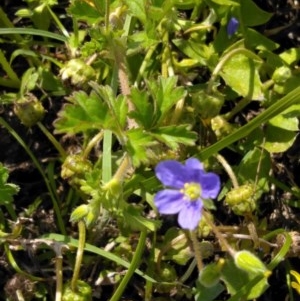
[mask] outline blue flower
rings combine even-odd
[[[232,17],[229,21],[227,25],[227,33],[230,38],[237,30],[239,26],[239,22],[236,18]]]
[[[194,230],[197,227],[202,215],[203,199],[214,198],[218,195],[220,188],[220,181],[219,176],[214,173],[204,171],[203,164],[193,157],[185,161],[185,165],[184,165],[177,161],[173,160],[162,161],[156,166],[155,170],[156,176],[166,188],[158,192],[155,196],[154,201],[159,213],[164,214],[178,214],[178,224],[184,229]]]

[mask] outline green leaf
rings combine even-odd
[[[145,3],[145,0],[125,0],[125,2],[129,9],[132,15],[137,18],[144,24],[147,22],[147,15]]]
[[[211,301],[216,300],[216,299],[225,289],[225,288],[221,283],[217,283],[213,286],[210,287],[206,287],[201,284],[199,280],[196,283],[196,288],[194,289],[195,293],[195,301]]]
[[[16,184],[7,183],[7,182],[9,175],[8,170],[6,167],[5,168],[1,162],[0,164],[0,205],[7,205],[12,203],[13,201],[13,195],[17,194],[19,190],[19,186],[15,185]]]
[[[84,91],[80,91],[75,93],[67,100],[71,103],[66,104],[63,108],[58,114],[59,118],[54,122],[55,129],[55,133],[65,133],[74,134],[87,131],[93,129],[100,129],[107,126],[108,121],[111,121],[110,117],[108,113],[108,108],[99,98],[95,93],[88,95]]]
[[[189,145],[190,146],[194,145],[197,138],[197,134],[196,133],[191,131],[191,127],[190,125],[186,125],[182,124],[184,125],[173,125],[162,127],[160,127],[157,129],[152,130],[150,134],[158,140],[164,143],[171,148],[174,149],[178,148],[179,144]]]
[[[240,2],[240,10],[244,25],[247,26],[254,26],[261,25],[269,21],[269,19],[274,15],[271,13],[269,13],[261,9],[251,0],[244,0]]]
[[[283,61],[289,65],[293,64],[294,63],[299,61],[300,59],[300,49],[298,48],[291,48],[281,53],[279,56]]]
[[[236,300],[243,300],[242,296],[246,297],[247,300],[251,300],[258,297],[268,288],[268,284],[267,277],[260,273],[247,273],[236,266],[233,260],[227,260],[221,272],[221,279],[225,282],[228,292],[233,296],[239,293],[240,298]],[[251,282],[253,280],[253,285],[247,287],[247,283]]]
[[[255,183],[255,190],[256,190],[255,194],[256,198],[260,196],[263,192],[267,192],[269,190],[268,179],[271,168],[271,159],[269,153],[259,148],[255,147],[248,152],[246,154],[242,160],[237,170],[237,175],[241,182],[246,183],[248,182]],[[258,174],[260,176],[256,179]],[[259,165],[259,170],[258,168]]]
[[[226,83],[235,91],[240,95],[244,97],[248,97],[251,99],[255,99],[257,100],[262,99],[263,95],[261,87],[262,87],[258,71],[258,64],[248,57],[242,53],[238,53],[229,59],[224,65],[222,69],[221,74]]]
[[[279,47],[279,44],[276,43],[269,39],[265,36],[254,30],[250,28],[246,28],[245,40],[245,44],[249,47],[261,50],[266,50],[273,51]]]
[[[290,148],[293,144],[296,138],[297,133],[292,131],[286,130],[272,125],[268,125],[265,132],[266,141],[264,145],[263,146],[268,152],[272,153],[276,153],[283,152]]]
[[[72,1],[72,3],[68,9],[67,10],[70,15],[76,19],[81,21],[85,21],[89,24],[92,25],[98,22],[100,18],[98,10],[87,3],[88,2],[82,1]]]
[[[129,224],[129,225],[134,231],[138,230],[142,230],[146,228],[151,231],[153,232],[158,229],[161,224],[161,221],[153,220],[148,219],[142,216],[142,212],[135,207],[131,205],[128,205],[125,210],[121,211],[124,218],[125,223]]]
[[[155,102],[156,106],[156,118],[158,125],[164,119],[171,109],[178,101],[186,96],[186,92],[183,87],[176,87],[177,77],[173,76],[168,78],[160,77],[159,82],[153,81],[147,82],[150,92]]]
[[[131,93],[131,100],[135,107],[135,110],[130,113],[130,117],[134,118],[139,125],[146,129],[149,129],[152,125],[154,109],[153,105],[149,100],[149,98],[146,91],[140,91],[136,88],[132,88]]]
[[[190,58],[195,60],[200,64],[205,66],[209,66],[214,65],[210,63],[216,61],[218,56],[215,52],[214,46],[210,45],[206,45],[202,43],[200,42],[202,41],[194,41],[190,39],[189,40],[181,39],[175,39],[171,41],[184,53],[184,54]]]
[[[148,163],[147,147],[153,146],[153,145],[157,144],[149,134],[141,129],[132,129],[126,132],[128,139],[126,145],[127,150],[131,157],[133,162],[133,165],[137,167],[138,166],[142,163]]]

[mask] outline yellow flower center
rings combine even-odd
[[[185,182],[183,190],[182,188],[181,191],[190,201],[194,201],[198,199],[201,195],[202,190],[200,185],[197,183],[186,183]]]

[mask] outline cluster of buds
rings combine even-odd
[[[246,184],[236,188],[235,188],[228,192],[225,199],[225,203],[232,209],[235,214],[244,216],[249,214],[253,212],[256,208],[255,193],[254,185],[252,184]]]

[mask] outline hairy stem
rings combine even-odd
[[[80,220],[78,223],[79,238],[78,243],[78,247],[76,257],[75,265],[71,282],[71,287],[72,291],[76,292],[77,290],[77,283],[79,276],[81,264],[83,256],[84,249],[86,238],[86,227],[84,221]]]

